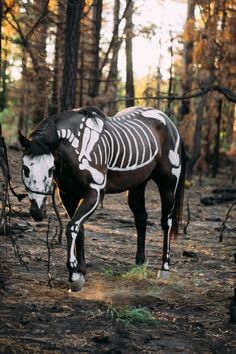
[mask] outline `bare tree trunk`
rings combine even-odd
[[[217,128],[215,136],[215,143],[213,153],[213,158],[212,173],[212,177],[215,178],[217,174],[219,165],[219,161],[220,143],[220,132],[221,124],[222,106],[222,99],[219,99],[218,104],[218,114],[216,118],[216,126]]]
[[[134,96],[135,96],[134,84],[133,71],[132,47],[133,29],[132,17],[133,13],[133,1],[127,0],[126,0],[129,5],[128,9],[127,10],[125,18],[126,18],[126,26],[125,31],[126,35],[125,39],[126,45],[126,107],[134,106],[135,104]]]
[[[75,105],[77,76],[78,54],[80,38],[80,23],[83,11],[84,5],[84,0],[70,0],[68,3],[66,16],[65,39],[64,69],[63,74],[63,83],[62,87],[63,89],[61,101],[61,109],[64,110],[72,109]]]
[[[195,130],[194,137],[193,151],[192,151],[191,155],[187,164],[187,178],[191,180],[193,175],[193,170],[195,165],[197,161],[201,155],[201,138],[202,128],[204,109],[206,104],[207,98],[207,94],[204,94],[201,98],[197,108],[197,114]]]
[[[4,49],[1,54],[2,54],[1,73],[1,82],[0,101],[0,111],[3,111],[7,104],[7,98],[8,92],[7,94],[8,89],[7,84],[7,73],[8,63],[6,49]]]
[[[27,104],[26,99],[27,93],[27,89],[22,89],[20,95],[20,108],[18,120],[18,130],[26,134],[26,119],[27,121],[26,112]],[[23,48],[22,63],[22,72],[21,74],[22,80],[25,84],[25,81],[27,86],[28,82],[27,84],[27,78],[26,65],[25,60],[26,62],[26,50],[27,49]]]
[[[1,85],[2,73],[2,28],[3,12],[3,7],[4,1],[2,0],[0,3],[0,83]]]
[[[93,36],[94,40],[93,51],[94,56],[93,69],[93,80],[90,91],[90,97],[94,97],[98,96],[100,81],[101,80],[99,66],[99,55],[100,47],[99,49],[100,39],[101,24],[102,18],[102,14],[103,0],[94,0],[93,7]]]
[[[162,76],[160,68],[161,68],[162,54],[161,55],[162,49],[162,35],[160,35],[159,42],[159,53],[158,60],[157,77],[157,108],[160,109],[161,107],[161,101],[160,97],[161,93],[161,86]]]
[[[192,80],[193,70],[192,72],[193,56],[193,40],[190,35],[188,38],[184,43],[184,78],[182,81],[182,87],[183,93],[186,93],[191,90]],[[195,0],[188,0],[188,4],[187,17],[186,26],[193,26],[195,18],[194,16],[195,4]],[[182,100],[181,111],[181,118],[182,118],[190,112],[190,100]]]
[[[113,32],[114,44],[112,50],[112,57],[111,61],[110,68],[107,80],[105,84],[105,88],[104,92],[105,94],[108,90],[110,86],[116,86],[118,73],[118,55],[120,47],[122,41],[120,39],[119,41],[118,30],[119,17],[120,7],[120,0],[115,0],[114,4],[113,17],[114,18],[113,23]]]
[[[167,115],[170,116],[171,116],[171,107],[172,99],[170,98],[173,92],[173,55],[174,57],[173,48],[173,43],[174,39],[172,34],[171,27],[169,32],[170,38],[170,45],[169,49],[170,53],[170,63],[169,74],[168,91],[168,95],[169,97],[167,105]]]
[[[48,92],[49,70],[46,61],[46,55],[47,57],[46,48],[46,41],[47,37],[48,21],[46,17],[45,17],[40,24],[36,29],[34,33],[35,41],[35,45],[34,52],[37,56],[38,70],[35,74],[33,79],[35,83],[34,101],[33,112],[33,123],[36,124],[41,120],[48,115]],[[39,16],[45,11],[47,11],[49,0],[43,0],[34,4],[36,4],[38,10],[36,15]]]
[[[64,14],[66,10],[66,4],[58,0],[57,26],[56,32],[55,49],[54,63],[53,70],[52,97],[50,110],[50,114],[54,114],[60,111],[60,103],[62,80],[62,72],[61,68],[63,63],[62,64],[62,60],[64,49],[64,43],[65,41],[63,36],[65,28]]]

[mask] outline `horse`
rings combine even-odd
[[[145,188],[148,181],[153,180],[159,188],[162,209],[161,224],[164,236],[161,271],[165,273],[169,271],[170,261],[170,239],[177,236],[179,227],[183,202],[185,173],[185,154],[183,142],[176,127],[169,117],[162,112],[152,107],[132,107],[123,110],[112,117],[108,117],[96,107],[89,106],[55,114],[42,120],[28,138],[19,131],[19,141],[24,149],[22,159],[22,179],[30,201],[30,214],[35,221],[40,221],[44,218],[46,209],[45,205],[46,197],[52,193],[53,180],[57,185],[60,199],[70,219],[66,227],[67,247],[67,266],[69,274],[69,283],[71,291],[79,291],[85,283],[86,268],[84,246],[84,223],[95,210],[103,199],[105,194],[117,193],[128,191],[128,204],[133,214],[137,233],[136,265],[142,265],[145,261],[145,245],[147,214],[145,207]]]

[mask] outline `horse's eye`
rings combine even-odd
[[[48,172],[48,176],[51,177],[52,177],[53,173],[55,169],[54,165],[53,167],[50,168]]]
[[[28,178],[30,173],[30,169],[25,165],[23,165],[23,171],[26,178]]]

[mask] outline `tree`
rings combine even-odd
[[[66,4],[59,0],[57,2],[57,14],[56,33],[55,44],[54,65],[52,87],[52,93],[50,110],[50,114],[55,114],[61,110],[61,100],[62,78],[62,72],[61,68],[63,67],[63,59],[64,47],[65,39],[64,41],[65,22]]]
[[[42,0],[39,2],[35,2],[35,10],[34,15],[36,16],[36,20],[42,16],[42,14],[45,14],[40,23],[35,29],[32,39],[34,57],[37,58],[37,71],[38,72],[34,71],[33,76],[33,81],[35,85],[34,92],[33,123],[36,124],[48,115],[48,106],[49,88],[48,84],[49,80],[49,69],[46,60],[47,54],[46,49],[46,45],[48,25],[48,21],[47,16],[49,0]]]
[[[93,5],[93,59],[93,65],[92,72],[93,80],[91,83],[91,87],[89,95],[93,98],[94,97],[98,96],[99,92],[99,86],[101,78],[100,73],[99,66],[100,62],[99,59],[99,55],[100,47],[99,49],[100,40],[100,36],[102,17],[102,11],[103,1],[101,0],[94,0]]]
[[[80,39],[80,25],[84,7],[84,0],[71,0],[68,3],[66,15],[65,36],[65,47],[64,62],[62,91],[61,106],[61,110],[66,110],[71,109],[75,107],[76,92],[77,76],[78,54]]]
[[[3,11],[3,1],[1,1],[0,4],[0,84],[1,82],[2,75],[1,72],[2,74],[1,68],[2,68],[1,64],[2,56],[2,27]]]
[[[118,55],[121,43],[122,43],[122,39],[119,39],[118,29],[119,25],[120,2],[120,0],[115,0],[114,2],[113,15],[113,36],[112,36],[114,43],[112,50],[112,57],[110,65],[110,68],[107,80],[106,80],[104,92],[105,93],[107,92],[110,86],[112,86],[116,85],[118,73]]]
[[[194,33],[195,18],[194,14],[195,8],[195,0],[188,0],[187,9],[187,18],[184,32],[183,36],[184,42],[184,50],[183,55],[184,59],[183,66],[183,77],[181,81],[183,94],[187,93],[191,90],[193,78],[193,55],[194,43],[194,39],[195,31]],[[186,114],[187,116],[190,112],[190,100],[182,100],[181,109],[181,118],[182,120]]]
[[[127,11],[125,16],[126,22],[125,30],[126,56],[126,107],[134,106],[135,104],[134,98],[135,94],[134,86],[133,69],[132,47],[133,29],[132,17],[133,13],[133,0],[126,0],[127,7]]]

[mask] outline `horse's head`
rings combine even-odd
[[[20,133],[19,132],[20,143],[25,149],[22,160],[22,179],[28,194],[29,199],[31,204],[30,209],[30,213],[32,217],[35,221],[42,221],[46,213],[46,200],[47,196],[51,194],[52,183],[53,181],[54,162],[54,158],[48,147],[43,144],[39,141],[29,140]]]

